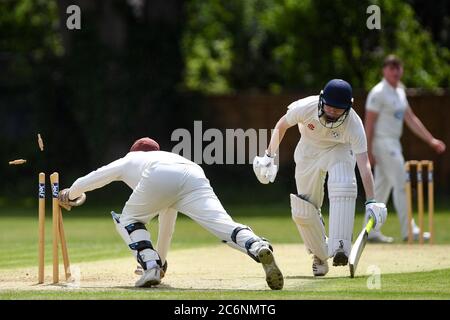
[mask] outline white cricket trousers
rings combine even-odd
[[[328,150],[320,150],[314,146],[304,143],[298,145],[295,154],[295,160],[296,164],[295,171],[295,177],[297,190],[298,194],[305,195],[312,204],[317,208],[321,208],[323,203],[324,195],[324,186],[327,173],[334,176],[329,178],[329,181],[343,181],[344,183],[355,184],[356,180],[354,169],[356,164],[355,156],[351,151],[348,146],[341,144],[336,145]],[[347,172],[343,172],[339,170],[331,170],[337,165],[341,163],[346,163],[351,170]]]
[[[195,164],[189,164],[181,163],[179,164],[158,164],[157,166],[148,168],[144,171],[141,179],[123,209],[121,220],[123,225],[139,222],[146,224],[161,211],[164,215],[164,209],[168,208],[172,208],[188,216],[219,238],[231,243],[231,234],[235,228],[244,226],[233,221],[223,207],[213,190],[201,167]],[[247,238],[254,236],[252,232]]]
[[[349,145],[341,144],[336,145],[327,149],[320,149],[313,145],[305,143],[299,143],[295,153],[295,160],[296,164],[295,177],[298,195],[301,195],[311,203],[319,210],[323,205],[325,179],[328,172],[328,195],[330,204],[329,219],[328,256],[334,256],[338,249],[343,249],[348,256],[351,249],[357,191],[355,172],[356,159]],[[319,257],[325,257],[325,252],[315,252],[316,248],[323,248],[323,243],[316,246],[311,246],[306,249]],[[296,222],[300,233],[304,226]],[[323,238],[326,236],[317,234],[317,238]],[[307,239],[302,239],[307,243]]]
[[[401,233],[404,239],[408,236],[408,228],[407,205],[406,195],[405,191],[406,173],[404,169],[404,158],[402,154],[402,148],[399,139],[375,137],[373,141],[373,154],[375,158],[374,178],[375,180],[375,197],[378,202],[387,203],[391,191],[393,191],[393,199],[394,205],[401,227]]]

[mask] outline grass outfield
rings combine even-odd
[[[379,290],[368,290],[366,285],[367,277],[359,277],[351,280],[347,278],[331,279],[320,279],[322,286],[305,286],[303,290],[293,291],[281,291],[261,290],[257,291],[247,290],[180,290],[140,289],[97,291],[85,291],[79,290],[65,291],[63,295],[58,291],[0,291],[0,299],[130,299],[172,299],[204,300],[227,299],[270,300],[287,299],[351,299],[355,300],[372,299],[411,299],[415,300],[424,299],[450,299],[450,290],[449,286],[450,276],[450,269],[427,272],[383,275],[383,287]]]
[[[406,299],[450,299],[450,269],[444,268],[438,270],[382,275],[383,283],[381,290],[367,290],[367,277],[363,276],[350,280],[346,277],[332,277],[321,279],[316,279],[305,276],[300,288],[294,288],[277,292],[262,290],[177,290],[164,288],[151,290],[114,288],[110,290],[65,290],[63,295],[57,290],[39,290],[35,288],[28,290],[0,289],[0,299]],[[127,258],[131,256],[116,231],[107,210],[84,207],[76,209],[65,215],[65,226],[71,264],[106,260],[114,258]],[[37,219],[19,210],[2,210],[0,216],[0,274],[16,269],[37,266]],[[230,212],[249,213],[251,216],[236,216],[234,220],[251,226],[256,233],[271,240],[276,249],[277,244],[296,244],[301,242],[297,229],[291,220],[288,208],[275,207],[262,208],[254,207],[240,207],[230,208]],[[219,244],[218,240],[192,221],[180,215],[176,227],[171,248],[172,254],[192,248],[213,246]],[[446,212],[436,212],[435,219],[436,244],[450,244],[450,215]],[[383,231],[395,237],[401,245],[398,221],[395,215],[391,215]],[[49,215],[46,226],[46,264],[51,265],[51,220]],[[363,215],[356,215],[355,234],[361,229]],[[157,236],[157,219],[149,227],[154,240]],[[99,217],[99,212],[104,210],[105,215]],[[255,216],[262,212],[264,216]]]

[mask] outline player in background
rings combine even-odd
[[[367,135],[369,160],[374,168],[375,188],[375,198],[382,202],[386,203],[392,190],[394,206],[400,223],[402,239],[406,241],[408,236],[407,200],[405,191],[406,173],[404,167],[405,161],[402,152],[402,148],[400,140],[403,130],[403,122],[407,125],[413,133],[428,144],[438,155],[445,151],[446,145],[441,141],[433,137],[413,111],[409,105],[401,78],[403,74],[403,65],[401,60],[392,54],[385,58],[383,65],[383,79],[369,92],[366,103],[365,130]],[[392,243],[394,239],[383,234],[379,230],[369,234],[369,242]],[[413,219],[412,224],[414,239],[418,238],[420,231]],[[430,233],[424,232],[424,239],[430,239]]]

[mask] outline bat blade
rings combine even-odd
[[[355,242],[350,253],[349,258],[350,277],[353,278],[355,274],[357,266],[363,251],[367,242],[369,232],[370,232],[373,226],[374,222],[373,218],[370,218],[367,224],[363,230],[361,232]]]

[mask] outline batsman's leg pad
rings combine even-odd
[[[328,190],[330,206],[329,227],[329,237],[328,242],[329,256],[333,256],[338,249],[343,249],[348,258],[350,253],[352,244],[352,235],[354,223],[356,196],[357,198],[357,188],[354,167],[350,162],[341,162],[334,165],[329,171],[328,186]]]
[[[292,218],[295,223],[304,242],[308,253],[313,254],[323,261],[327,260],[328,256],[328,251],[324,226],[324,222],[320,212],[315,206],[295,194],[291,194],[290,197],[292,214]]]
[[[125,226],[121,225],[129,235],[129,242],[126,242],[130,249],[136,252],[136,257],[138,262],[144,270],[147,270],[148,264],[154,262],[160,266],[162,266],[160,258],[158,254],[154,249],[150,240],[150,235],[143,223],[137,222]]]

